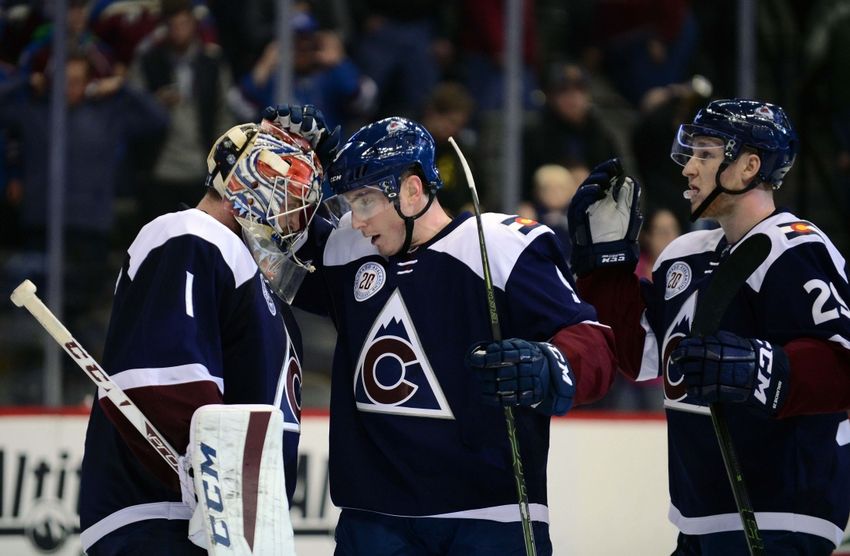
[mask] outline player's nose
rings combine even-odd
[[[686,177],[691,177],[696,175],[696,165],[693,158],[690,158],[686,164],[683,167],[681,174]]]
[[[352,227],[356,230],[361,230],[364,228],[366,221],[358,215],[356,211],[352,211],[352,217],[351,221],[352,223]]]

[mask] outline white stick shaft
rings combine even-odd
[[[177,472],[178,468],[178,454],[165,438],[144,415],[138,407],[109,376],[97,362],[83,349],[66,328],[37,296],[35,285],[29,280],[25,280],[13,292],[10,297],[16,306],[26,308],[41,325],[97,386],[105,391],[107,397],[170,466]]]
[[[453,137],[449,137],[448,141],[452,146],[456,153],[461,163],[466,179],[469,188],[474,199],[474,204],[477,208],[480,202],[472,173],[467,161],[465,157]]]

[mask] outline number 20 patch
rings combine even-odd
[[[367,262],[362,265],[355,274],[354,287],[354,297],[358,302],[363,301],[371,297],[379,291],[385,285],[385,270],[380,264],[373,262]]]
[[[664,299],[668,300],[686,290],[690,284],[692,274],[690,266],[686,263],[677,260],[668,270],[665,277],[665,292]]]

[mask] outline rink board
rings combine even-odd
[[[666,473],[666,439],[664,419],[656,416],[578,413],[553,422],[549,470],[549,491],[551,532],[556,554],[609,555],[669,553],[674,545],[676,532],[666,519],[668,504]],[[0,414],[0,554],[14,556],[45,554],[76,556],[80,554],[76,506],[79,495],[79,472],[87,415],[81,411],[49,414],[37,411],[10,413]],[[327,479],[327,416],[322,414],[304,415],[300,451],[300,474],[292,512],[299,556],[328,555],[333,551],[332,531],[339,511],[330,502]]]

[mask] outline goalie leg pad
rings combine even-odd
[[[208,405],[197,409],[192,418],[189,451],[194,471],[194,482],[198,502],[190,524],[189,537],[194,543],[207,549],[210,555],[229,556],[256,554],[294,555],[294,537],[289,515],[283,459],[283,413],[273,405]]]

